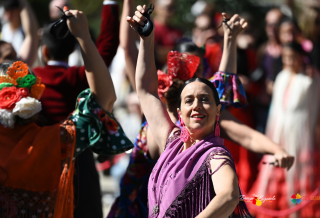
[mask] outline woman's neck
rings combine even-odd
[[[302,67],[299,69],[292,69],[288,68],[289,71],[292,75],[296,75],[302,71]]]
[[[195,144],[199,142],[208,136],[212,134],[212,132],[207,132],[209,133],[192,134],[190,134],[189,139],[184,143],[184,147],[182,151],[183,151],[189,148]]]

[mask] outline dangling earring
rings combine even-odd
[[[184,122],[180,116],[179,114],[179,120],[182,127],[181,133],[180,137],[183,142],[187,142],[189,138],[190,135],[189,132],[184,124]]]
[[[219,117],[217,114],[216,118],[216,122],[215,133],[215,137],[220,137],[220,128],[219,121]]]

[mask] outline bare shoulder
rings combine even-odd
[[[230,166],[227,168],[232,168],[230,164],[231,163],[234,161],[228,156],[224,155],[215,155],[212,159],[211,157],[210,163],[209,161],[210,165],[211,171],[214,172],[219,169],[223,168],[225,166]]]

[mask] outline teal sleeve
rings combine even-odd
[[[122,128],[115,118],[113,114],[108,112],[101,108],[98,104],[94,99],[91,93],[90,89],[86,89],[78,96],[75,111],[70,115],[69,119],[73,121],[75,125],[76,129],[76,146],[74,156],[76,156],[80,153],[86,148],[90,147],[93,152],[104,155],[112,155],[124,152],[133,148],[133,144],[126,136]]]

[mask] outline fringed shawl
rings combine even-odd
[[[216,195],[214,191],[211,176],[213,174],[220,169],[223,165],[228,164],[235,170],[234,164],[231,155],[228,150],[223,144],[223,139],[215,137],[213,134],[196,144],[181,153],[180,152],[183,147],[183,143],[179,138],[180,131],[168,139],[165,151],[161,155],[153,170],[149,179],[148,190],[148,203],[149,209],[148,216],[153,218],[156,217],[184,217],[188,218],[197,216],[210,202]],[[240,202],[238,206],[238,212],[240,217],[251,217],[244,202]],[[225,161],[212,173],[210,169],[210,159],[224,159]],[[221,157],[226,155],[230,159]]]

